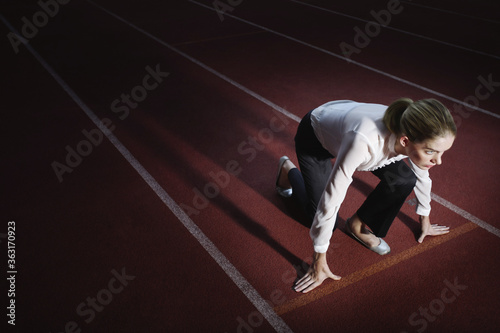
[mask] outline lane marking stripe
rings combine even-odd
[[[283,115],[300,123],[301,118],[270,101],[244,86],[194,58],[169,44],[139,27],[128,21],[91,0],[86,0],[86,1],[120,21],[171,50],[213,74],[241,90],[260,101],[269,106],[274,110],[280,113],[278,116],[283,120]]]
[[[359,62],[352,60],[340,55],[303,41],[260,25],[240,18],[231,14],[224,13],[224,15],[253,26],[290,40],[316,50],[358,66],[408,85],[430,93],[466,107],[486,114],[496,118],[500,119],[500,115],[476,106],[466,103],[455,98],[436,91],[399,77]],[[190,2],[210,10],[212,11],[216,11],[214,8],[197,2],[193,0],[187,0]]]
[[[500,238],[500,230],[497,228],[480,219],[466,211],[446,200],[439,196],[434,193],[431,193],[431,198],[436,202],[477,225],[482,228]]]
[[[382,261],[355,272],[337,281],[331,281],[320,288],[294,298],[283,304],[274,308],[274,309],[279,316],[304,306],[315,301],[353,284],[370,276],[392,267],[415,256],[477,228],[478,226],[468,221],[467,223],[451,230],[450,233],[437,237],[428,237],[425,242],[416,246],[410,248],[402,252],[390,256]]]
[[[429,37],[415,33],[400,29],[389,26],[379,26],[382,28],[413,36],[419,38],[427,40],[448,46],[474,53],[500,60],[500,56],[469,48],[440,40]],[[289,1],[306,6],[310,7],[337,15],[347,17],[347,18],[367,23],[370,22],[374,22],[374,20],[370,21],[357,17],[322,7],[296,0],[289,0]]]
[[[436,11],[440,11],[445,13],[450,14],[467,17],[473,19],[480,20],[491,23],[499,24],[500,22],[495,20],[485,18],[461,13],[454,11],[433,7],[420,4],[409,1],[400,0],[400,2],[406,4],[424,8],[429,9]]]
[[[209,42],[213,41],[217,41],[229,39],[233,39],[239,37],[243,37],[255,35],[260,34],[265,32],[263,31],[253,31],[253,32],[237,34],[227,35],[219,37],[208,38],[197,40],[188,41],[171,44],[174,46],[178,46],[195,44]]]
[[[94,113],[56,72],[23,38],[22,40],[24,45],[56,81],[85,113],[90,119],[106,136],[109,140],[128,162],[137,172],[156,194],[161,200],[172,212],[224,271],[277,332],[293,332],[288,326],[274,311],[267,301],[264,300],[257,291],[230,262],[214,244],[177,204],[155,179],[140,163],[132,154]],[[7,27],[18,36],[22,35],[0,14],[0,18]]]

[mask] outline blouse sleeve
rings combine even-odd
[[[344,135],[341,146],[328,182],[320,200],[318,204],[317,211],[310,230],[310,235],[313,241],[314,251],[318,253],[322,253],[327,252],[340,206],[352,181],[352,177],[357,167],[371,159],[369,148],[367,141],[363,135],[352,130]]]
[[[431,200],[431,196],[432,180],[430,179],[428,170],[424,170],[419,168],[409,159],[408,159],[413,170],[417,178],[417,181],[414,190],[418,203],[416,209],[416,214],[423,216],[429,216],[431,210],[431,206],[430,204]]]

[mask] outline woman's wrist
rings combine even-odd
[[[423,227],[425,225],[430,225],[430,220],[429,216],[420,216],[419,220]]]
[[[326,253],[327,252],[323,253],[314,252],[313,257],[314,261],[325,261],[326,263]]]

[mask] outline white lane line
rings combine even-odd
[[[76,93],[39,54],[27,42],[24,38],[20,38],[25,46],[58,83],[78,105],[92,121],[106,136],[109,140],[128,162],[151,188],[162,201],[196,239],[252,303],[277,332],[293,332],[279,315],[278,316],[268,302],[263,299],[257,291],[230,262],[214,244],[177,204],[155,179],[140,163],[132,154],[82,100]],[[7,27],[18,36],[23,36],[3,17],[0,13],[0,18]]]
[[[461,105],[467,108],[476,110],[496,118],[500,119],[500,115],[476,106],[464,102],[452,97],[415,83],[372,67],[350,59],[335,53],[303,41],[260,25],[235,16],[226,12],[224,15],[253,26],[290,40],[329,55],[374,72],[387,77],[416,88],[430,93]],[[190,2],[213,11],[217,11],[211,7],[192,0],[187,0]]]
[[[253,31],[248,33],[234,34],[227,35],[218,37],[208,38],[203,39],[186,41],[173,44],[171,45],[176,46],[190,45],[193,44],[204,43],[214,41],[218,41],[226,39],[235,39],[233,38],[248,36],[264,33],[265,32],[260,30],[258,31]]]
[[[165,46],[203,68],[222,79],[226,81],[262,102],[272,107],[272,108],[280,113],[280,115],[284,115],[299,123],[301,119],[288,111],[280,107],[261,96],[238,83],[198,60],[171,46],[169,44],[154,36],[117,15],[109,11],[101,6],[94,3],[90,0],[86,0],[95,6],[136,30],[142,33]],[[473,215],[438,196],[433,193],[430,193],[436,202],[451,210],[468,220],[476,224],[486,230],[500,237],[500,233],[498,233],[498,229],[483,221]]]
[[[470,52],[478,54],[500,60],[500,56],[469,48],[444,41],[425,36],[389,26],[380,26],[383,28],[405,34],[413,36],[418,38],[427,40],[438,43]],[[348,18],[366,23],[370,21],[357,17],[336,11],[304,2],[296,0],[289,0],[289,1],[330,13],[340,16],[343,16]]]
[[[431,192],[431,196],[433,200],[452,211],[468,220],[500,238],[500,229],[496,228],[484,221],[478,218],[466,211],[448,201],[437,195]]]
[[[500,22],[495,20],[483,18],[482,17],[474,16],[457,12],[449,10],[442,9],[434,7],[424,5],[415,3],[413,2],[400,0],[400,2],[406,4],[424,8],[432,10],[437,11],[443,12],[449,14],[461,16],[473,19],[480,20],[491,23],[499,24]]]
[[[279,113],[278,116],[283,119],[283,115],[298,122],[302,119],[265,98],[244,86],[194,58],[146,31],[103,7],[90,0],[86,0],[86,1],[120,21],[150,38],[162,45],[208,71],[227,82],[262,102],[266,104]]]

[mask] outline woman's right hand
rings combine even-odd
[[[323,283],[323,281],[329,278],[336,280],[341,279],[341,277],[333,274],[330,270],[327,263],[326,258],[326,253],[317,253],[315,252],[313,256],[313,261],[305,276],[300,279],[296,283],[294,287],[295,291],[300,292],[306,293],[314,289]]]

